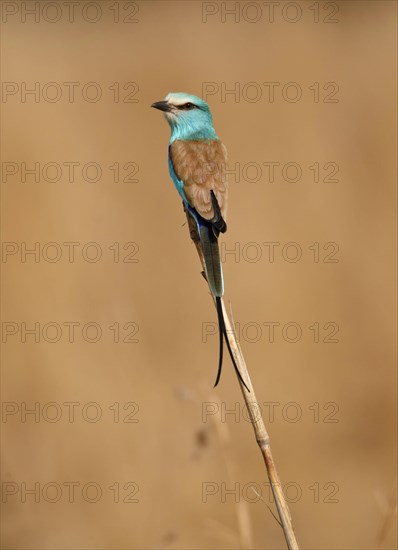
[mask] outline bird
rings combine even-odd
[[[224,282],[218,242],[219,235],[227,230],[226,220],[228,199],[228,184],[226,178],[227,150],[216,134],[209,105],[202,99],[194,95],[180,92],[168,94],[164,100],[155,102],[150,106],[163,112],[171,130],[171,135],[168,148],[168,163],[170,176],[183,202],[185,209],[195,222],[200,241],[205,267],[205,273],[211,293],[215,301],[218,319],[219,339],[219,359],[217,375],[214,387],[219,383],[223,362],[223,344],[224,338],[236,373],[245,387],[249,391],[238,368],[228,340],[221,299],[224,293]]]

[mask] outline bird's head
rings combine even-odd
[[[171,138],[171,142],[177,139],[188,140],[199,140],[218,139],[213,127],[212,118],[208,104],[197,96],[184,93],[169,93],[164,100],[152,104],[151,106],[164,112],[166,118],[171,128],[172,133]]]

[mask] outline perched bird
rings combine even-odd
[[[235,361],[227,336],[221,301],[224,290],[223,274],[218,245],[219,234],[227,230],[226,222],[228,186],[225,178],[227,158],[226,148],[218,138],[213,126],[212,117],[208,104],[198,97],[184,93],[169,93],[164,100],[152,104],[151,106],[164,112],[165,117],[171,128],[171,136],[168,149],[169,171],[174,184],[182,199],[186,210],[195,221],[200,240],[205,266],[205,273],[212,294],[215,300],[218,317],[219,333],[219,363],[215,386],[217,386],[221,374],[223,358],[223,337],[225,339],[233,364],[239,378],[246,387]]]

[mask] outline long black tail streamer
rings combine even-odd
[[[220,346],[219,363],[217,375],[216,380],[214,387],[218,385],[220,379],[222,367],[223,353],[223,335],[227,346],[228,350],[236,372],[238,377],[246,389],[250,394],[250,391],[242,377],[242,376],[236,364],[235,358],[232,352],[228,338],[225,324],[224,319],[221,301],[221,297],[215,297],[218,318],[220,341]]]

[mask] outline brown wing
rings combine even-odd
[[[170,155],[174,170],[177,176],[184,184],[184,192],[191,206],[204,218],[210,221],[215,215],[210,192],[213,190],[223,217],[226,221],[228,184],[226,178],[227,154],[225,146],[218,140],[197,141],[191,140],[176,140],[171,144]]]

